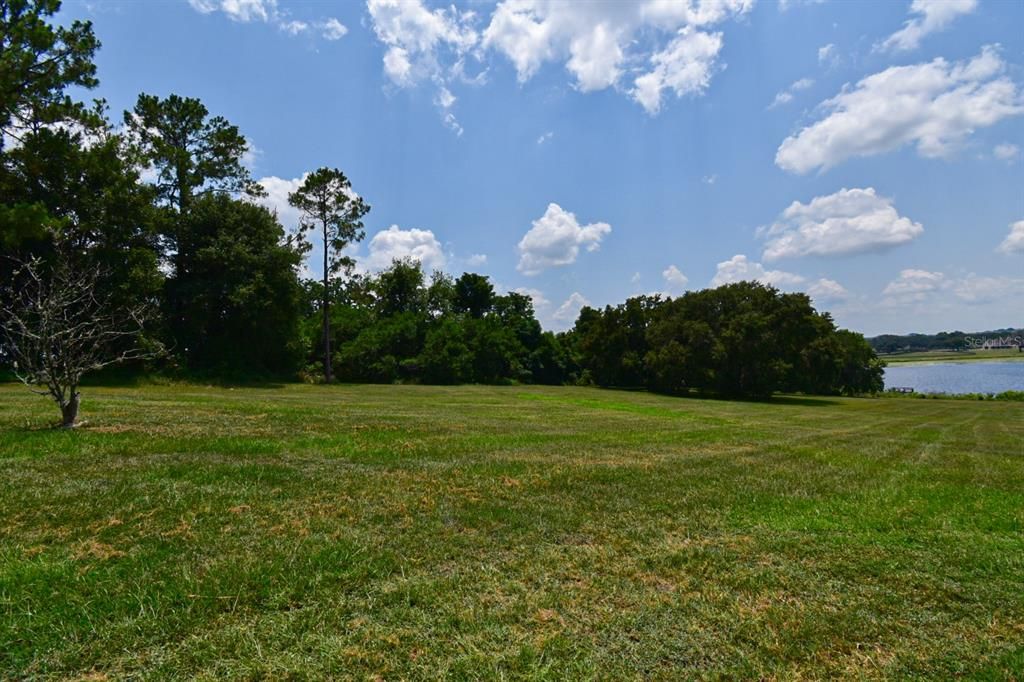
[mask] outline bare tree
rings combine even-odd
[[[124,309],[112,305],[111,298],[100,293],[103,271],[96,265],[74,267],[64,252],[59,249],[53,263],[45,263],[37,258],[17,262],[12,284],[0,296],[0,351],[19,379],[37,394],[50,396],[61,409],[63,428],[76,427],[80,401],[79,384],[84,373],[129,360],[153,357],[162,352],[158,344],[147,349],[142,342],[143,324],[151,309],[148,303]]]

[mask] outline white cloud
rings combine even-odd
[[[772,286],[783,291],[804,291],[817,302],[837,302],[849,298],[849,292],[836,281],[826,278],[810,280],[798,274],[777,270],[767,270],[761,263],[750,261],[745,255],[739,254],[726,261],[718,263],[716,273],[710,283],[711,288],[743,281],[753,281]]]
[[[434,99],[434,103],[441,110],[443,123],[458,136],[462,135],[464,130],[452,111],[452,109],[457,99],[446,86],[440,85]]]
[[[231,20],[240,23],[258,22],[274,24],[281,31],[291,36],[296,36],[306,33],[315,26],[325,40],[338,40],[349,31],[341,22],[334,18],[329,18],[313,23],[291,18],[286,10],[279,10],[277,0],[188,0],[190,6],[197,11],[204,14],[220,11]]]
[[[491,52],[503,55],[513,63],[520,83],[525,83],[546,63],[561,63],[572,76],[574,86],[580,93],[614,88],[629,94],[651,114],[660,111],[663,93],[670,90],[678,96],[702,93],[710,83],[722,45],[722,34],[702,29],[749,12],[755,0],[644,0],[637,2],[567,2],[560,0],[500,0],[488,17],[481,18],[473,11],[460,11],[454,7],[430,9],[420,0],[367,0],[372,30],[385,49],[384,72],[394,84],[405,88],[427,81],[443,87],[457,82],[480,83],[487,70],[470,79],[463,74],[468,59],[483,64]],[[632,88],[621,83],[632,78]]]
[[[959,299],[970,304],[982,304],[998,302],[1005,302],[1019,299],[1021,289],[1024,288],[1024,279],[1008,277],[1000,277],[980,276],[973,273],[954,281],[952,287],[954,295]]]
[[[681,293],[685,290],[689,280],[687,276],[683,273],[673,263],[661,273],[666,283],[667,293],[674,295]]]
[[[850,294],[844,287],[834,280],[826,278],[822,278],[812,283],[807,287],[807,294],[816,302],[836,302],[843,301],[849,298]]]
[[[239,22],[261,21],[266,22],[277,15],[277,5],[276,0],[189,0],[190,6],[197,11],[206,14],[219,10],[223,12],[229,19]]]
[[[1024,220],[1014,222],[1010,226],[1010,231],[1008,235],[1000,245],[997,250],[1002,253],[1009,254],[1024,254]]]
[[[937,291],[946,286],[946,279],[944,273],[917,269],[903,269],[898,278],[889,282],[882,293],[891,302],[907,303],[921,301],[931,293]]]
[[[702,177],[702,182],[709,185],[714,185],[718,178],[718,174],[711,174]]]
[[[744,281],[755,281],[781,288],[791,289],[805,283],[807,279],[797,274],[776,270],[766,270],[759,262],[749,261],[745,255],[739,254],[726,261],[718,263],[716,273],[709,286],[716,287],[726,284]]]
[[[784,12],[795,6],[806,6],[823,4],[826,0],[779,0],[778,5],[778,10]]]
[[[435,103],[443,109],[447,109],[453,106],[456,101],[456,97],[450,92],[447,87],[442,86],[439,90],[435,98]]]
[[[828,169],[850,158],[876,155],[913,143],[920,155],[931,158],[948,155],[960,142],[979,128],[990,126],[1005,118],[1024,113],[1024,99],[1013,82],[1002,74],[1006,66],[998,53],[998,46],[985,46],[979,55],[968,61],[950,63],[941,58],[922,64],[892,67],[862,79],[853,87],[845,86],[841,92],[821,105],[825,117],[786,139],[778,149],[775,161],[780,168],[794,173],[805,173],[816,168]]]
[[[632,96],[652,116],[661,110],[663,90],[672,90],[678,98],[688,94],[701,94],[709,85],[717,56],[723,44],[721,32],[712,34],[695,30],[690,26],[685,26],[667,47],[650,58],[651,70],[635,79]]]
[[[542,145],[551,140],[555,133],[549,131],[542,134],[537,140],[537,145]]]
[[[575,321],[578,316],[581,309],[585,306],[589,306],[590,302],[582,295],[578,292],[573,292],[566,301],[559,306],[552,315],[552,319],[564,323],[570,323]]]
[[[474,267],[478,267],[486,264],[488,260],[487,254],[471,254],[465,261],[467,266]]]
[[[1021,155],[1020,147],[1011,143],[1003,143],[995,146],[993,150],[993,154],[997,159],[1011,163],[1015,162]]]
[[[834,43],[829,43],[819,48],[817,52],[817,56],[819,64],[831,66],[835,65],[838,61],[838,51]]]
[[[278,24],[279,29],[288,34],[294,36],[306,32],[309,28],[308,23],[298,20],[291,20],[287,21],[283,21]]]
[[[767,237],[763,258],[769,262],[788,257],[844,255],[890,248],[911,241],[925,232],[922,225],[898,214],[890,199],[876,195],[874,188],[843,189],[831,195],[815,197],[807,205],[795,200],[764,233]]]
[[[581,246],[588,251],[598,250],[602,238],[612,230],[607,223],[599,222],[581,226],[573,213],[565,211],[557,204],[551,203],[542,217],[532,222],[532,227],[524,236],[518,244],[520,259],[516,269],[528,275],[535,275],[551,267],[567,265],[575,262]]]
[[[883,304],[890,307],[924,304],[948,306],[954,300],[969,304],[980,305],[992,303],[1014,301],[1019,298],[1019,292],[1024,284],[1024,279],[1001,276],[985,276],[972,273],[958,277],[948,277],[944,273],[917,269],[903,269],[897,278],[888,283],[883,292]]]
[[[679,95],[702,92],[710,80],[714,60],[721,47],[721,34],[712,35],[696,29],[748,12],[754,0],[702,0],[698,2],[666,0],[645,0],[641,2],[567,2],[555,0],[504,0],[497,5],[483,34],[481,46],[505,55],[514,65],[520,83],[526,82],[547,62],[561,62],[573,77],[575,87],[583,93],[617,86],[634,63],[647,61],[651,66],[649,72],[636,80],[631,95],[652,114],[660,108],[661,91],[671,89]]]
[[[630,282],[635,285],[639,283],[642,279],[641,274],[640,272],[635,272],[630,279]]]
[[[449,50],[458,55],[462,55],[476,44],[478,37],[471,24],[474,14],[470,12],[462,13],[453,8],[429,10],[421,0],[368,0],[367,5],[375,35],[388,49],[384,58],[385,74],[398,86],[409,86],[426,79],[433,80],[441,78],[443,70],[439,62],[442,51]]]
[[[296,179],[285,179],[274,176],[261,177],[258,182],[266,192],[267,196],[259,198],[255,201],[275,212],[283,227],[291,233],[298,229],[300,217],[299,211],[288,203],[288,195],[294,192],[301,186],[308,174],[307,173]]]
[[[449,82],[461,73],[465,56],[480,40],[472,25],[476,15],[471,11],[461,12],[454,7],[430,10],[419,0],[368,0],[367,7],[375,35],[387,48],[383,61],[385,74],[398,87],[412,87],[426,80],[434,83],[437,89],[435,104],[439,107],[443,123],[457,135],[461,135],[463,130],[451,108],[456,99],[448,87]],[[443,59],[452,59],[458,68],[446,69],[442,64]]]
[[[915,17],[907,21],[902,29],[889,36],[886,40],[875,48],[879,50],[906,51],[917,49],[922,39],[929,34],[943,29],[959,16],[973,12],[977,6],[977,0],[913,0],[910,11]]]
[[[795,91],[796,92],[810,88],[814,84],[814,80],[809,78],[801,78],[795,82],[786,89],[778,93],[773,101],[767,108],[771,109],[780,105],[785,104],[793,100]]]
[[[332,17],[325,20],[319,24],[321,35],[327,40],[337,40],[345,36],[348,32],[348,28],[338,20]]]
[[[432,231],[419,229],[402,230],[396,224],[375,234],[369,243],[369,255],[360,263],[370,269],[384,269],[390,266],[394,260],[409,258],[420,262],[427,269],[443,269],[447,261],[442,247]]]

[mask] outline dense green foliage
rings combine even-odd
[[[179,223],[178,254],[174,271],[165,283],[166,330],[178,355],[194,370],[209,370],[232,377],[259,376],[283,376],[293,371],[302,355],[299,339],[301,289],[295,274],[302,255],[285,241],[283,230],[273,215],[265,208],[219,195],[208,195],[195,200],[193,208]]]
[[[857,394],[882,390],[882,365],[861,335],[836,328],[829,314],[816,312],[806,294],[784,294],[772,287],[753,282],[740,282],[664,300],[658,297],[638,297],[602,311],[584,308],[570,338],[583,378],[602,386],[642,388],[675,394],[697,391],[735,397],[765,398],[778,391],[820,394]]]
[[[1024,668],[1024,428],[1020,403],[787,397],[770,403],[669,399],[656,395],[572,387],[289,386],[235,390],[188,385],[93,388],[85,396],[89,424],[73,433],[46,429],[52,410],[17,386],[0,386],[0,536],[0,679],[57,679],[718,680],[1015,680]]]
[[[69,27],[54,26],[49,22],[60,6],[60,0],[3,0],[0,4],[0,153],[4,150],[8,137],[17,140],[37,126],[84,119],[85,109],[65,94],[65,88],[72,86],[91,88],[97,85],[93,56],[99,45],[89,22],[74,21]]]
[[[557,336],[541,330],[529,298],[515,292],[498,296],[487,277],[467,272],[456,280],[437,272],[428,283],[418,261],[398,261],[377,275],[355,276],[342,291],[348,292],[332,306],[333,364],[338,378],[344,381],[377,382],[414,381],[439,384],[528,382],[541,383],[562,383],[569,379],[567,357]],[[317,365],[310,365],[310,376],[316,376]]]

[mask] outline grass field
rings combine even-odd
[[[82,406],[88,425],[74,433],[51,429],[55,407],[15,386],[0,387],[0,678],[455,678],[637,679],[722,678],[1024,678],[1024,408],[998,402],[781,399],[767,404],[694,400],[577,388],[364,386],[291,386],[234,390],[191,386],[88,389]]]
[[[932,362],[959,362],[1024,360],[1024,354],[1017,350],[997,349],[998,350],[956,351],[927,351],[891,354],[884,354],[879,357],[889,364]]]

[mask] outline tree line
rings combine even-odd
[[[1024,338],[1024,329],[1007,328],[980,332],[968,332],[956,331],[931,334],[909,334],[903,335],[885,334],[870,338],[867,340],[877,352],[886,354],[943,350],[965,351],[975,348],[987,340],[1007,339],[1012,340]]]
[[[94,56],[99,46],[90,22],[55,25],[58,0],[4,0],[0,5],[0,280],[9,283],[0,296],[4,322],[0,361],[12,367],[19,356],[37,382],[56,381],[57,357],[79,347],[58,334],[40,344],[32,326],[79,318],[131,320],[131,325],[97,331],[109,344],[102,358],[66,374],[72,397],[81,374],[114,358],[133,359],[137,368],[234,379],[301,377],[311,381],[466,383],[577,383],[759,397],[782,390],[828,393],[878,391],[881,371],[873,352],[859,335],[836,329],[829,315],[815,311],[807,297],[748,282],[668,299],[642,296],[602,311],[584,308],[572,330],[558,334],[543,331],[528,296],[497,293],[486,275],[426,273],[417,261],[398,261],[380,273],[358,272],[344,248],[364,238],[369,206],[340,169],[325,166],[309,174],[288,200],[302,216],[297,230],[286,231],[274,212],[257,203],[264,191],[243,163],[250,144],[237,127],[193,97],[140,94],[133,108],[113,119],[105,101],[79,102],[69,94],[98,86]],[[313,233],[324,245],[321,278],[304,280],[300,275]],[[76,299],[52,284],[59,280],[88,294]],[[19,354],[34,333],[36,354]]]

